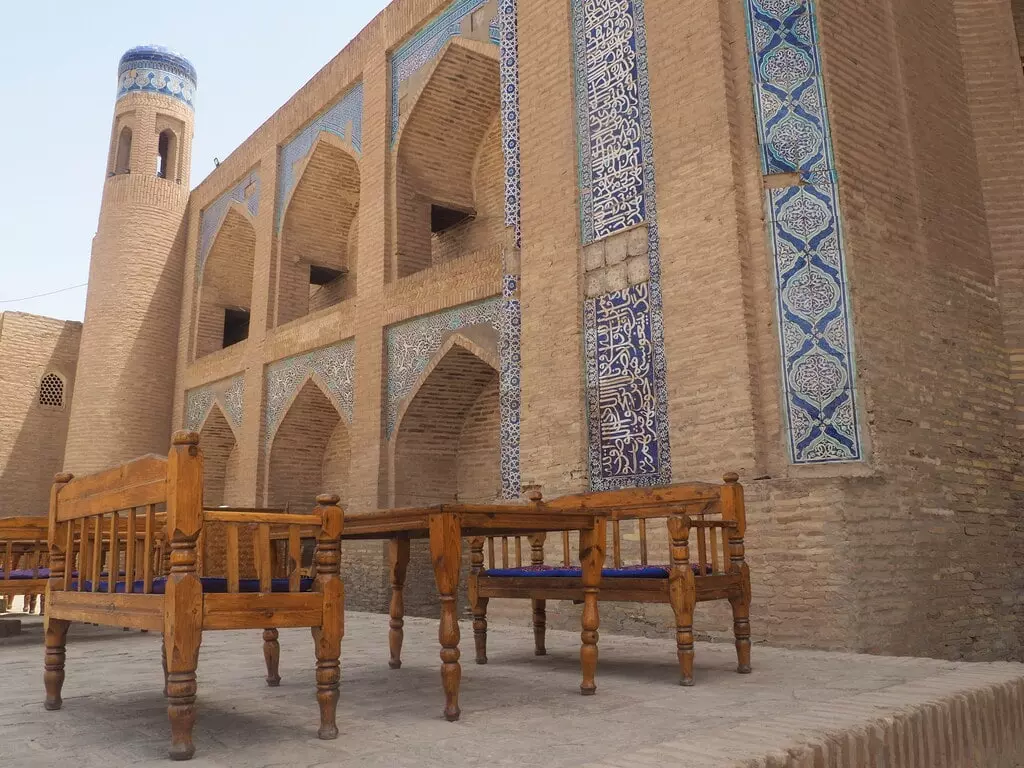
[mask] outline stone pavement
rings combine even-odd
[[[462,721],[443,721],[435,620],[407,619],[403,669],[387,668],[387,616],[351,613],[346,617],[337,741],[318,741],[311,640],[308,630],[281,630],[281,687],[265,686],[261,632],[206,632],[200,656],[195,768],[218,766],[358,766],[364,768],[526,766],[623,768],[748,766],[981,766],[993,768],[1024,766],[1024,666],[1006,663],[974,664],[754,647],[754,674],[736,675],[731,645],[698,644],[695,688],[677,686],[674,640],[603,635],[596,697],[578,695],[578,634],[548,631],[548,657],[533,657],[531,629],[497,626],[490,632],[489,665],[472,663],[472,630],[463,621]],[[163,698],[158,636],[75,625],[69,637],[63,711],[43,711],[41,625],[29,618],[22,635],[0,640],[0,767],[72,765],[79,768],[164,764],[169,733]]]

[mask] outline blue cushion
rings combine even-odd
[[[209,594],[222,594],[228,592],[228,582],[226,578],[212,577],[201,577],[203,592]],[[260,583],[258,579],[239,579],[239,593],[260,593]],[[289,580],[285,578],[272,579],[271,586],[271,591],[277,593],[289,593]],[[165,594],[166,577],[153,578],[152,590],[153,594]],[[312,591],[314,579],[305,577],[300,580],[300,592],[306,592]],[[133,585],[133,593],[143,593],[144,581],[136,581]],[[106,592],[109,588],[108,582],[102,580],[98,586],[97,592]],[[118,582],[115,587],[116,593],[122,593],[126,590],[124,582]],[[92,592],[92,583],[86,579],[83,585],[83,591]],[[77,581],[72,581],[70,591],[76,591],[78,587]]]
[[[39,568],[38,571],[31,569],[18,569],[11,571],[9,577],[11,580],[43,579],[49,578],[51,571],[47,568]],[[0,580],[4,580],[7,576],[3,570],[0,570]]]
[[[581,577],[583,570],[579,567],[568,567],[545,565],[533,565],[513,568],[490,569],[486,571],[486,576],[497,577]],[[602,578],[668,578],[670,568],[666,565],[638,565],[616,568],[602,568]],[[691,564],[694,574],[700,576],[700,566],[696,564]],[[711,575],[712,569],[708,565],[706,573]]]

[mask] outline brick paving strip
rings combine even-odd
[[[799,768],[880,766],[1018,768],[1024,764],[1024,665],[1009,663],[969,663],[755,647],[753,675],[734,674],[735,655],[731,645],[704,643],[697,648],[695,688],[678,687],[673,640],[603,635],[596,697],[578,696],[577,633],[548,631],[548,657],[533,657],[532,629],[492,625],[488,666],[473,664],[471,627],[463,620],[462,721],[443,722],[436,621],[407,618],[403,669],[388,670],[387,616],[350,612],[346,618],[338,741],[318,741],[311,639],[307,630],[281,630],[281,687],[265,686],[260,632],[209,632],[200,651],[197,754],[190,766],[358,766],[362,768],[525,766],[612,768],[753,766]],[[70,633],[63,711],[43,712],[41,626],[29,618],[21,635],[0,640],[0,763],[4,768],[74,764],[77,768],[165,764],[168,727],[163,699],[158,636],[75,625]]]

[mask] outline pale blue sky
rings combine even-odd
[[[124,50],[139,44],[162,44],[186,56],[196,67],[199,79],[191,182],[194,187],[213,170],[213,157],[225,158],[332,57],[387,4],[387,0],[307,0],[301,3],[276,0],[180,0],[134,5],[108,0],[38,0],[5,3],[0,28],[0,170],[0,311],[14,310],[78,320],[84,316],[85,287],[25,301],[9,301],[85,282],[101,198],[119,59]]]

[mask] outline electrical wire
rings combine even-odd
[[[84,283],[67,287],[43,293],[25,297],[13,299],[0,300],[0,304],[7,304],[19,302],[52,295],[87,286],[87,283]]]

